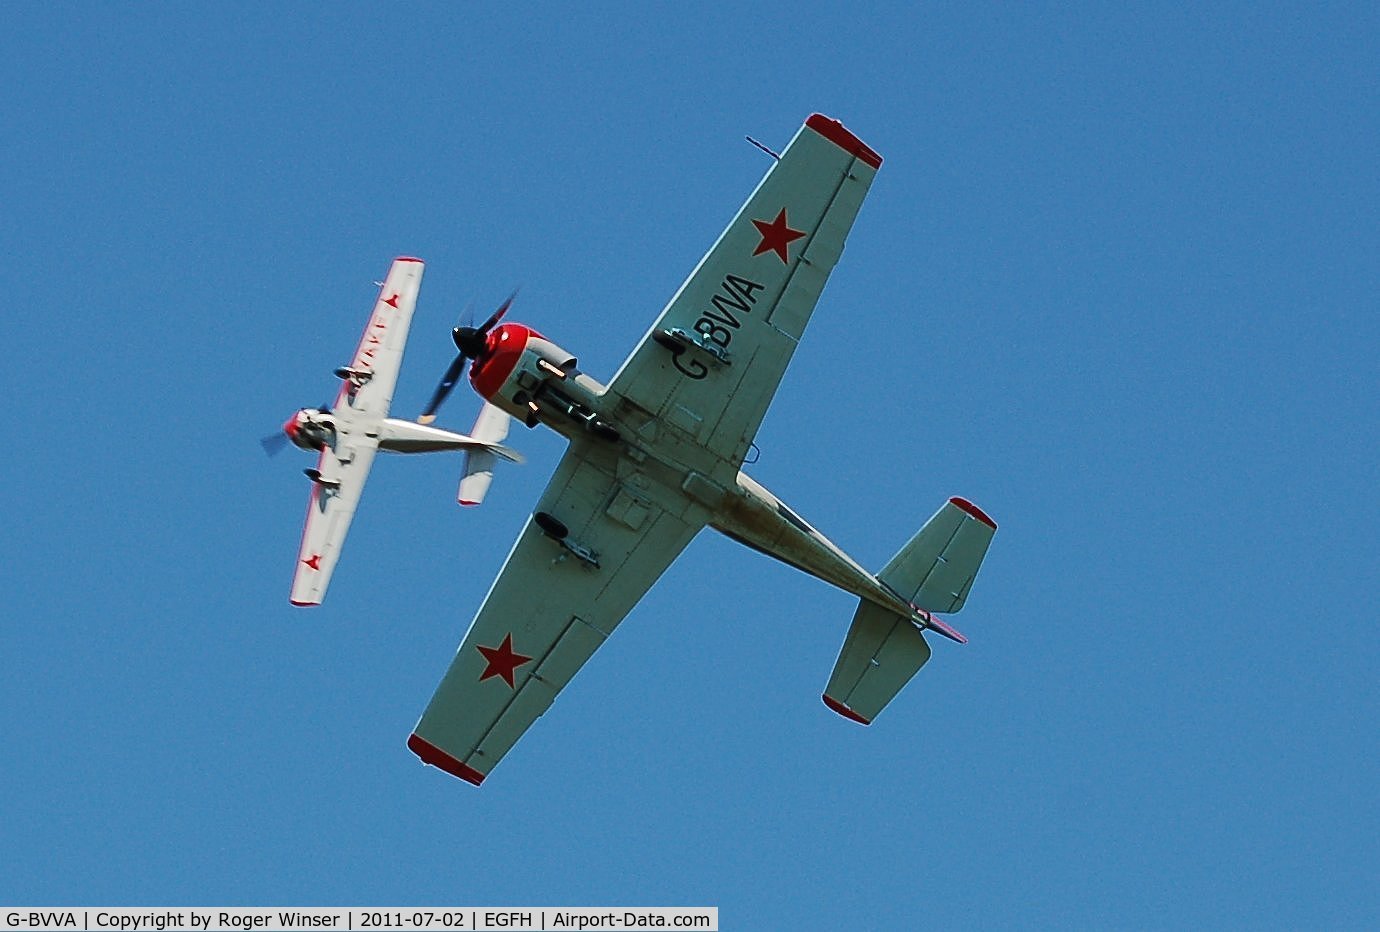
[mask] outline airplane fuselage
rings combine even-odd
[[[471,384],[482,397],[532,428],[542,422],[574,443],[603,449],[612,471],[619,475],[635,473],[664,489],[666,500],[687,499],[707,510],[707,524],[730,538],[888,610],[908,617],[925,614],[886,586],[758,482],[728,463],[736,481],[730,486],[720,481],[726,470],[707,470],[700,460],[704,451],[687,449],[687,439],[674,430],[634,429],[623,421],[618,400],[607,394],[605,386],[578,370],[576,357],[529,327],[511,322],[490,332],[485,353],[471,369]],[[680,357],[670,345],[667,352],[677,362]]]

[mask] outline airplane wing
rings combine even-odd
[[[320,478],[313,481],[290,597],[291,604],[302,606],[318,605],[322,602],[377,449],[377,441],[361,436],[346,448],[338,443],[336,451],[327,446],[322,452],[316,470]],[[337,456],[337,451],[350,457],[345,461]]]
[[[616,477],[612,460],[595,462],[599,451],[580,444],[569,449],[538,503],[536,516],[527,523],[407,744],[421,759],[477,786],[584,664],[704,524],[707,513],[678,494],[663,489],[635,473]]]
[[[733,481],[807,323],[882,158],[837,122],[817,114],[810,117],[709,252],[705,255],[607,387],[619,399],[618,416],[636,430],[676,429],[718,461],[701,464],[727,483]]]
[[[290,598],[293,605],[319,605],[323,599],[375,455],[381,428],[389,410],[424,269],[420,259],[401,257],[393,261],[349,366],[337,371],[343,382],[331,412],[336,430],[334,443],[323,449],[315,471]]]
[[[343,375],[342,386],[335,403],[336,410],[347,404],[351,411],[380,420],[388,415],[424,270],[423,260],[407,257],[400,257],[394,260],[382,285],[372,313],[350,364],[339,372]]]

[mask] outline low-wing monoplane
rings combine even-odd
[[[849,592],[860,601],[822,700],[831,710],[868,725],[931,655],[924,631],[965,640],[935,613],[956,613],[964,604],[997,525],[966,499],[951,498],[876,575],[865,569],[740,468],[881,161],[881,157],[839,123],[819,114],[811,115],[729,225],[687,279],[607,386],[579,370],[576,357],[526,325],[500,322],[507,304],[481,328],[457,327],[452,334],[459,352],[423,416],[431,417],[470,363],[469,382],[487,404],[532,426],[545,423],[570,443],[407,744],[422,760],[478,786],[699,531],[706,526]],[[349,462],[327,445],[313,495],[313,514],[322,489],[344,489]],[[354,457],[366,467],[373,448],[366,443]],[[317,550],[304,544],[303,564],[309,565]]]
[[[489,406],[483,408],[472,435],[460,434],[388,416],[424,268],[420,259],[401,257],[393,261],[351,362],[333,372],[342,382],[333,405],[301,409],[286,421],[281,432],[264,439],[265,450],[272,453],[287,443],[319,453],[317,466],[304,470],[312,484],[290,599],[295,606],[320,605],[327,589],[376,452],[418,453],[457,450],[465,452],[459,498],[466,503],[478,503],[488,486],[495,456],[520,463],[520,455],[501,444],[508,431],[509,415]]]

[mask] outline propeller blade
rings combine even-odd
[[[437,410],[448,396],[462,375],[468,359],[463,353],[456,356],[446,371],[431,399],[418,419],[418,423],[428,424],[435,420]]]
[[[487,334],[489,330],[499,322],[509,309],[515,298],[518,292],[516,288],[514,291],[479,330],[480,334]]]
[[[284,450],[289,443],[289,439],[285,433],[279,431],[262,438],[260,442],[267,456],[274,457]]]
[[[437,412],[463,374],[467,361],[484,353],[484,337],[506,314],[517,294],[516,289],[508,298],[479,329],[472,328],[472,304],[467,306],[461,317],[461,323],[452,332],[453,338],[460,352],[447,370],[431,399],[418,419],[418,423],[425,425],[434,421]]]

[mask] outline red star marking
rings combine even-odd
[[[398,303],[399,294],[395,293],[390,298],[386,299],[383,303],[387,304],[396,309],[398,307]]]
[[[498,648],[491,648],[477,645],[477,650],[486,658],[487,666],[480,678],[480,682],[494,676],[500,676],[511,688],[515,688],[514,671],[517,667],[529,662],[534,658],[516,653],[512,647],[512,637],[509,633]]]
[[[313,554],[310,558],[300,561],[313,570],[320,571],[319,562],[321,558],[321,554]]]
[[[775,252],[784,264],[788,262],[788,244],[807,235],[804,231],[791,229],[787,224],[786,211],[783,207],[771,223],[754,219],[753,223],[763,238],[753,253],[753,257],[769,251]]]

